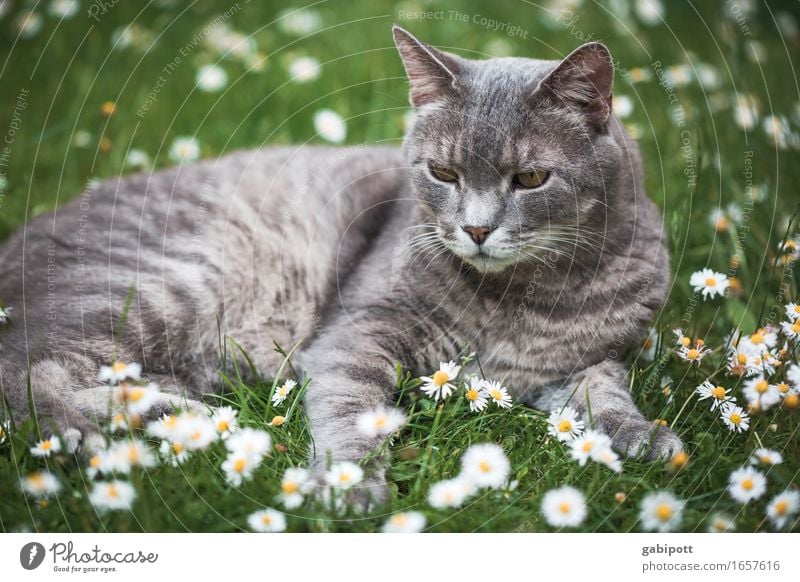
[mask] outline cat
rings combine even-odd
[[[319,473],[329,460],[362,460],[378,443],[354,430],[357,415],[391,402],[398,362],[419,376],[470,350],[477,353],[487,377],[502,380],[516,400],[545,411],[570,404],[626,454],[666,457],[682,449],[681,440],[669,429],[646,420],[632,401],[623,355],[641,337],[665,301],[670,265],[659,211],[645,195],[639,151],[611,111],[614,66],[608,49],[596,41],[581,46],[560,61],[513,58],[470,60],[435,49],[396,25],[392,32],[408,77],[415,116],[401,147],[272,147],[105,181],[53,213],[36,218],[4,244],[0,253],[0,296],[13,310],[14,320],[0,331],[0,380],[4,399],[17,419],[35,412],[42,423],[69,436],[72,448],[97,446],[98,424],[109,418],[109,387],[98,381],[98,366],[114,360],[139,362],[164,393],[151,414],[182,406],[198,407],[202,394],[220,392],[219,369],[238,353],[221,354],[220,337],[231,337],[247,350],[258,375],[278,375],[283,358],[272,345],[299,346],[293,366],[311,379],[304,401],[312,433],[311,465]],[[385,494],[384,458],[370,462],[366,494],[379,501]],[[126,321],[120,321],[129,292],[131,299]],[[28,381],[35,410],[29,410]]]

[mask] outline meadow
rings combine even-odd
[[[390,34],[394,21],[435,46],[472,58],[513,55],[558,59],[589,39],[605,42],[616,59],[614,110],[642,148],[648,193],[661,209],[669,236],[673,278],[669,298],[647,338],[628,355],[631,393],[644,414],[675,429],[686,445],[685,455],[653,462],[582,453],[570,438],[559,427],[564,418],[518,405],[500,406],[485,385],[486,410],[474,412],[467,397],[470,378],[449,373],[455,392],[440,403],[425,395],[423,382],[398,366],[396,408],[403,413],[383,444],[392,452],[388,503],[363,514],[336,502],[347,495],[334,481],[344,471],[357,481],[358,469],[340,467],[327,497],[313,494],[296,468],[307,465],[309,432],[302,404],[305,382],[281,394],[282,384],[268,379],[253,383],[236,370],[223,377],[227,390],[217,404],[232,407],[225,418],[174,417],[175,423],[198,423],[204,441],[188,451],[178,451],[170,427],[137,425],[135,408],[108,429],[110,448],[95,457],[69,455],[63,435],[49,444],[32,420],[0,424],[0,531],[379,531],[489,532],[506,531],[798,531],[800,527],[800,386],[798,296],[800,141],[800,88],[794,68],[800,44],[800,13],[795,2],[660,2],[656,0],[497,2],[420,0],[362,2],[322,1],[304,6],[275,1],[156,1],[141,3],[33,0],[0,3],[0,93],[4,104],[0,116],[0,241],[37,215],[59,207],[98,180],[276,143],[400,144],[409,112],[406,78]],[[484,452],[496,465],[496,479],[476,484],[466,453],[483,442],[499,446]],[[108,381],[135,393],[149,390],[135,369],[109,371]],[[21,309],[0,301],[0,340]],[[256,456],[235,457],[249,437]],[[385,421],[365,418],[365,431]],[[236,442],[236,426],[252,428]],[[466,348],[464,360],[481,359]]]

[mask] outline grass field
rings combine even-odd
[[[545,2],[543,6],[520,1],[319,2],[299,13],[278,1],[99,3],[49,1],[0,3],[0,93],[4,104],[0,119],[0,241],[35,216],[68,202],[92,180],[172,165],[181,157],[214,157],[233,150],[273,144],[334,141],[400,144],[408,106],[405,76],[390,35],[394,21],[433,44],[474,59],[503,54],[557,59],[588,39],[605,41],[617,61],[615,109],[642,146],[649,193],[662,210],[670,236],[674,285],[647,349],[630,354],[631,390],[644,415],[668,422],[686,443],[687,465],[627,460],[619,474],[594,461],[582,467],[570,458],[569,448],[548,434],[547,413],[518,406],[473,414],[460,394],[437,406],[420,392],[417,380],[398,374],[399,402],[409,421],[392,441],[391,498],[386,506],[368,515],[335,512],[309,500],[296,509],[283,509],[277,500],[284,471],[307,461],[308,431],[300,402],[303,387],[293,390],[284,404],[272,406],[273,382],[249,386],[233,373],[224,400],[239,411],[238,424],[266,430],[272,437],[272,452],[239,488],[228,485],[220,468],[228,455],[221,440],[196,452],[178,467],[166,462],[122,476],[137,493],[131,510],[99,512],[88,499],[94,484],[85,471],[86,461],[61,452],[42,460],[29,452],[34,440],[30,421],[7,430],[0,445],[0,531],[248,531],[248,515],[267,506],[285,512],[288,531],[379,531],[390,514],[409,509],[423,513],[427,531],[553,531],[539,509],[546,491],[570,484],[585,494],[588,515],[574,531],[641,531],[640,504],[648,492],[669,491],[686,505],[672,527],[684,531],[707,531],[723,513],[741,532],[779,529],[766,515],[768,502],[785,489],[797,490],[800,471],[800,409],[792,380],[777,405],[751,413],[749,430],[734,433],[694,390],[707,379],[727,387],[743,405],[745,380],[728,372],[726,343],[737,328],[746,336],[767,325],[779,332],[775,370],[765,378],[776,386],[786,381],[800,343],[780,331],[786,304],[798,300],[797,254],[785,242],[797,239],[800,168],[800,90],[795,71],[800,37],[796,2],[663,2],[663,18],[647,2]],[[433,509],[427,500],[432,483],[458,475],[460,455],[473,443],[496,442],[509,458],[514,486],[480,490],[457,508]],[[738,502],[727,492],[729,476],[760,446],[781,453],[783,463],[758,469],[767,476],[767,492],[747,504]],[[727,276],[728,294],[706,300],[690,286],[690,275],[706,267]],[[22,493],[20,479],[46,467],[62,486],[58,494],[41,499]],[[700,337],[712,352],[696,365],[679,358],[673,328],[682,328],[693,343]],[[336,121],[314,125],[315,113],[331,109],[345,121],[346,137]],[[798,514],[789,512],[783,530],[799,530]],[[281,427],[269,425],[276,414],[288,417]]]

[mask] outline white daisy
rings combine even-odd
[[[641,347],[640,356],[644,361],[649,362],[653,361],[658,343],[658,331],[654,328],[650,328],[648,335],[642,342]]]
[[[752,467],[748,466],[737,469],[730,474],[728,490],[732,498],[741,503],[747,503],[752,500],[758,499],[765,493],[767,482],[764,474]]]
[[[41,30],[43,22],[42,16],[37,12],[30,10],[23,10],[18,15],[16,19],[16,25],[21,38],[30,38],[36,35]]]
[[[611,439],[606,435],[600,432],[593,430],[588,430],[583,434],[570,442],[570,453],[573,459],[577,461],[580,466],[584,466],[588,460],[593,458],[603,449],[611,447]]]
[[[769,503],[766,510],[767,515],[776,529],[782,529],[792,517],[800,511],[800,492],[793,490],[787,490],[774,497]]]
[[[315,130],[320,137],[327,141],[338,144],[343,142],[346,138],[347,130],[345,120],[337,113],[329,109],[323,109],[316,112],[313,117],[313,122]]]
[[[111,433],[124,432],[129,432],[129,427],[128,420],[126,415],[124,412],[114,413],[109,426],[109,430]]]
[[[726,426],[733,432],[743,432],[749,429],[749,415],[743,408],[731,403],[725,403],[720,407],[721,417]]]
[[[272,402],[273,406],[277,406],[281,404],[285,401],[289,394],[297,385],[295,381],[291,379],[287,379],[281,386],[277,388],[272,396]]]
[[[214,409],[211,419],[217,431],[221,438],[226,439],[238,428],[236,419],[239,412],[228,406],[227,406]]]
[[[510,471],[510,463],[501,447],[492,443],[483,443],[470,446],[461,457],[462,474],[469,479],[478,487],[498,488],[506,482]]]
[[[502,386],[499,382],[493,381],[487,381],[485,387],[486,392],[493,402],[500,408],[510,408],[512,404],[512,400],[506,388]]]
[[[174,163],[191,162],[196,161],[200,156],[201,151],[199,143],[195,138],[187,136],[179,136],[174,139],[169,151],[169,157]]]
[[[219,65],[212,64],[201,67],[198,71],[196,77],[196,85],[201,91],[208,92],[216,92],[222,90],[228,84],[228,76],[225,70]]]
[[[638,18],[647,26],[655,26],[664,23],[664,7],[660,0],[636,0],[634,6]]]
[[[435,401],[446,398],[456,389],[453,383],[462,368],[451,361],[449,362],[440,362],[440,368],[430,376],[421,376],[422,384],[419,388],[429,397],[433,397]]]
[[[667,532],[677,529],[681,523],[683,510],[685,506],[685,502],[678,499],[669,492],[662,491],[649,493],[643,500],[640,509],[639,517],[642,529],[649,531]]]
[[[711,398],[711,411],[716,410],[718,407],[727,402],[736,402],[736,397],[730,395],[730,390],[718,385],[715,386],[710,380],[706,380],[701,385],[697,387],[696,392],[700,400]]]
[[[118,361],[109,366],[100,366],[99,380],[113,385],[124,380],[136,380],[140,379],[141,369],[141,365],[137,363],[128,364]]]
[[[293,509],[300,506],[304,500],[303,496],[309,489],[312,484],[309,471],[303,468],[288,468],[284,474],[281,483],[281,493],[280,498],[283,505],[288,509]]]
[[[676,345],[679,347],[689,347],[692,343],[690,337],[684,334],[683,330],[679,328],[675,328],[677,329],[673,329],[673,333],[676,337]]]
[[[474,490],[474,486],[469,480],[464,477],[456,477],[456,478],[440,481],[432,485],[428,494],[428,504],[432,507],[438,509],[452,508],[461,506],[464,502]]]
[[[190,452],[184,445],[184,444],[178,441],[162,440],[159,447],[159,454],[173,466],[177,467],[184,462],[190,457]]]
[[[322,27],[322,19],[320,15],[317,11],[307,8],[299,9],[292,8],[286,10],[279,16],[278,25],[282,31],[288,34],[298,36],[306,36],[318,30]]]
[[[145,443],[137,439],[131,439],[123,441],[115,441],[109,448],[106,454],[108,459],[107,463],[111,466],[113,472],[118,473],[128,473],[133,466],[146,467],[152,467],[156,465],[156,459],[153,453]]]
[[[269,451],[271,444],[271,438],[265,431],[247,427],[241,429],[233,434],[225,441],[225,445],[228,450],[233,453],[243,453],[254,457],[261,458]]]
[[[729,284],[727,277],[721,273],[715,272],[709,269],[704,269],[694,273],[690,276],[690,284],[696,292],[702,293],[704,299],[712,298],[718,295],[723,297]]]
[[[622,463],[618,455],[609,447],[603,447],[595,450],[592,456],[593,460],[602,464],[616,473],[620,473],[622,470]]]
[[[787,370],[786,376],[788,381],[796,387],[800,387],[800,364],[791,364]]]
[[[743,392],[750,405],[757,405],[762,410],[766,410],[780,402],[781,394],[776,385],[768,383],[768,380],[762,377],[757,377],[749,380],[744,383]]]
[[[160,439],[172,439],[176,431],[181,418],[176,415],[164,414],[159,420],[148,422],[146,429],[149,434]]]
[[[771,466],[780,464],[784,461],[782,455],[777,451],[765,448],[759,448],[754,450],[750,458],[750,464],[755,465],[762,464],[767,466]]]
[[[577,527],[583,522],[587,514],[587,509],[584,495],[578,490],[568,485],[548,491],[543,497],[541,509],[547,523],[553,527]]]
[[[31,474],[21,479],[20,484],[22,489],[25,494],[35,498],[45,498],[57,494],[61,489],[61,484],[55,476],[48,471],[40,471]]]
[[[797,339],[800,335],[800,318],[793,321],[789,321],[781,322],[781,328],[785,336],[791,339]]]
[[[363,469],[354,463],[346,461],[341,462],[334,463],[326,473],[324,479],[328,485],[342,489],[349,489],[363,480]]]
[[[790,303],[785,306],[785,311],[788,318],[792,321],[796,321],[800,320],[800,304],[794,303]]]
[[[425,517],[422,513],[415,511],[407,511],[393,514],[384,525],[382,529],[383,533],[417,533],[422,531],[427,523]]]
[[[612,103],[612,108],[615,115],[622,119],[629,117],[633,111],[634,107],[632,99],[628,95],[615,94]]]
[[[260,465],[261,457],[247,454],[247,453],[240,451],[230,453],[220,467],[225,474],[226,481],[235,487],[239,487],[243,481],[251,479],[254,470]]]
[[[754,333],[741,339],[738,346],[739,347],[750,353],[765,353],[776,346],[778,341],[777,333],[770,327],[766,327],[758,330]]]
[[[694,363],[699,364],[705,356],[711,353],[711,349],[704,347],[699,341],[693,346],[686,346],[682,347],[677,351],[677,355],[682,359],[690,363]]]
[[[37,457],[50,457],[51,454],[60,452],[61,448],[61,444],[59,438],[56,436],[52,436],[48,438],[40,440],[35,446],[30,449],[30,452]]]
[[[364,435],[372,438],[382,435],[389,435],[399,430],[406,421],[405,415],[399,410],[395,408],[388,408],[381,406],[374,410],[363,413],[358,416],[356,420],[356,425],[359,432]]]
[[[715,513],[710,519],[708,531],[710,533],[723,533],[735,531],[736,526],[734,520],[723,514],[719,513]]]
[[[255,512],[248,517],[248,525],[253,531],[262,533],[283,532],[286,528],[286,519],[284,514],[274,509],[266,509]]]
[[[312,57],[300,57],[293,60],[289,65],[289,72],[293,81],[300,83],[306,83],[317,79],[320,75],[321,70],[319,61]]]
[[[727,366],[729,371],[735,375],[748,377],[756,375],[761,372],[761,358],[759,354],[752,351],[745,346],[732,347],[729,354]]]
[[[89,500],[96,509],[102,512],[108,510],[130,510],[136,497],[136,493],[132,485],[127,482],[117,480],[113,480],[108,482],[96,483],[92,491],[89,496]]]
[[[672,388],[673,380],[670,376],[666,375],[661,377],[660,384],[660,388],[662,393],[666,398],[667,404],[671,404],[674,400],[673,390]]]
[[[469,383],[465,388],[465,397],[469,403],[470,410],[473,412],[478,412],[484,410],[488,404],[488,395],[486,391],[486,381],[477,376],[472,376],[469,381]]]
[[[551,412],[548,421],[548,433],[562,442],[569,442],[580,436],[583,432],[584,428],[584,422],[580,420],[577,411],[570,407],[565,407],[561,410],[555,410]]]
[[[138,385],[130,385],[123,382],[115,389],[114,394],[115,401],[124,407],[127,412],[131,415],[142,415],[149,411],[162,398],[157,384],[151,383],[144,386]]]
[[[80,4],[78,0],[53,0],[49,8],[50,15],[64,19],[68,19],[73,17],[77,13],[80,8]]]

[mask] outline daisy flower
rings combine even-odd
[[[233,453],[242,453],[258,458],[262,457],[268,452],[271,445],[271,440],[269,435],[265,431],[254,429],[248,427],[240,430],[233,434],[225,441],[225,445],[228,450]]]
[[[306,36],[318,30],[323,26],[323,22],[319,13],[313,9],[305,8],[300,9],[290,8],[281,13],[279,17],[278,24],[279,28],[285,33],[297,36]]]
[[[238,412],[229,406],[226,406],[215,409],[213,413],[211,419],[217,431],[221,438],[226,439],[238,428],[237,425],[236,419]]]
[[[220,66],[212,64],[201,67],[198,71],[195,79],[198,89],[205,92],[216,92],[221,90],[228,84],[228,76],[225,70]]]
[[[329,109],[323,109],[316,112],[313,117],[313,123],[315,130],[320,137],[326,141],[338,144],[344,142],[347,133],[347,129],[345,121],[339,114]]]
[[[593,460],[602,464],[616,473],[620,473],[622,470],[622,464],[620,459],[616,452],[615,452],[609,447],[604,447],[596,450],[592,456]]]
[[[747,503],[752,500],[758,499],[765,493],[767,482],[764,474],[750,466],[737,469],[730,474],[728,490],[732,498],[741,503]]]
[[[286,519],[284,514],[274,509],[266,509],[252,513],[248,518],[248,525],[252,531],[264,533],[283,532],[286,528]]]
[[[136,439],[130,439],[130,440],[114,442],[108,450],[106,454],[108,455],[108,463],[114,472],[123,473],[129,473],[132,466],[149,467],[154,467],[157,463],[156,459],[152,452],[146,444],[140,440]]]
[[[718,385],[716,386],[709,380],[705,380],[701,385],[697,387],[696,392],[700,400],[711,398],[711,411],[713,411],[726,402],[735,402],[737,398],[729,395],[730,390]]]
[[[760,373],[760,369],[761,359],[759,355],[740,346],[731,349],[728,358],[728,369],[733,375],[750,377]]]
[[[796,303],[790,303],[785,306],[785,310],[787,317],[791,321],[796,321],[800,320],[800,305]]]
[[[754,450],[750,458],[750,464],[755,465],[762,464],[767,466],[771,466],[781,464],[783,461],[783,457],[779,452],[765,448],[759,448]]]
[[[512,404],[512,400],[506,388],[502,386],[499,382],[493,381],[487,381],[485,387],[486,392],[488,395],[497,406],[503,408],[510,408]]]
[[[399,410],[395,408],[388,408],[381,406],[374,410],[363,413],[358,416],[356,420],[356,427],[360,433],[371,438],[389,435],[399,430],[406,420],[405,415]]]
[[[431,486],[428,496],[428,504],[432,507],[437,509],[454,508],[462,505],[472,492],[474,487],[465,477],[456,477],[456,478],[440,481]]]
[[[130,483],[117,480],[107,482],[96,483],[92,491],[89,496],[89,500],[96,509],[102,512],[108,510],[130,510],[136,497],[136,493],[133,487]]]
[[[658,331],[654,328],[650,328],[648,335],[642,342],[640,355],[643,360],[649,362],[653,361],[658,343]]]
[[[303,501],[303,496],[308,490],[311,484],[309,470],[302,468],[288,468],[284,474],[281,483],[281,494],[280,498],[283,506],[289,509],[293,509],[301,505]]]
[[[171,465],[177,467],[188,459],[190,455],[190,451],[179,441],[162,440],[159,447],[159,454],[170,462]]]
[[[353,462],[343,461],[338,463],[334,463],[326,473],[324,477],[325,481],[328,485],[342,489],[348,489],[362,481],[363,477],[363,470]]]
[[[486,390],[486,382],[478,376],[472,376],[465,390],[465,397],[469,403],[470,411],[477,412],[484,410],[488,404],[488,394]]]
[[[134,380],[140,379],[141,369],[141,365],[137,363],[127,364],[121,361],[117,361],[109,366],[100,366],[99,377],[100,381],[108,383],[112,385],[127,379]]]
[[[764,353],[777,345],[778,339],[777,333],[769,327],[761,328],[751,335],[743,337],[739,342],[739,346],[752,353]]]
[[[126,416],[122,411],[113,415],[109,426],[109,430],[111,433],[122,432],[129,432],[129,426],[128,421]]]
[[[555,436],[560,442],[569,442],[580,436],[583,432],[584,428],[584,423],[579,418],[577,411],[570,407],[565,407],[561,410],[555,410],[551,412],[548,421],[548,432],[551,436]]]
[[[446,398],[456,389],[453,383],[462,368],[451,361],[449,363],[441,362],[438,370],[430,377],[426,376],[421,376],[422,384],[420,388],[428,397],[433,397],[435,401]]]
[[[547,523],[553,527],[577,527],[583,522],[587,514],[587,509],[584,495],[578,490],[569,486],[564,486],[559,488],[548,491],[543,498],[541,509]]]
[[[169,156],[172,161],[176,163],[191,162],[196,161],[200,156],[200,147],[199,143],[195,138],[188,136],[179,136],[174,139],[169,151]]]
[[[293,60],[289,65],[289,74],[293,81],[300,83],[305,83],[315,80],[319,77],[321,69],[319,61],[312,57],[300,57]]]
[[[270,426],[277,427],[282,426],[285,422],[287,417],[279,415],[277,415],[272,418],[270,422]]]
[[[131,149],[126,155],[124,164],[128,167],[135,168],[145,168],[151,165],[151,160],[149,155],[145,151],[138,149]]]
[[[607,448],[611,448],[611,439],[606,435],[600,432],[593,430],[588,430],[583,434],[570,442],[570,452],[573,459],[577,461],[580,466],[584,466],[589,459],[595,459],[599,452]]]
[[[800,492],[793,490],[791,491],[787,490],[774,497],[769,503],[766,510],[767,517],[771,520],[776,529],[780,529],[784,527],[791,517],[795,515],[800,509]]]
[[[669,376],[663,376],[660,382],[660,386],[662,394],[666,397],[667,404],[671,404],[674,400],[672,388],[673,379]]]
[[[643,500],[640,509],[639,519],[643,530],[650,531],[668,532],[677,529],[680,525],[685,502],[678,499],[669,492],[662,491],[649,493]]]
[[[35,498],[45,498],[57,494],[61,488],[61,484],[53,474],[48,471],[40,471],[31,474],[21,479],[20,484],[24,493]]]
[[[50,15],[64,19],[72,18],[78,11],[80,7],[78,0],[53,0],[49,8]]]
[[[422,531],[427,523],[425,517],[422,513],[415,511],[409,511],[393,514],[387,521],[381,530],[385,533],[418,533]]]
[[[275,392],[272,397],[272,402],[273,406],[277,406],[281,404],[285,401],[289,394],[297,385],[295,381],[288,378]]]
[[[690,363],[700,363],[704,357],[711,353],[711,349],[704,347],[700,340],[697,340],[694,346],[683,346],[677,351],[677,355],[682,359]]]
[[[715,513],[710,520],[708,530],[709,533],[723,533],[735,531],[735,521],[730,518],[726,515],[719,513]]]
[[[61,448],[61,444],[59,438],[56,436],[52,436],[48,438],[41,440],[33,447],[29,450],[35,457],[50,457],[51,454],[60,452]]]
[[[126,411],[132,415],[142,415],[151,409],[160,399],[160,392],[156,384],[152,383],[145,386],[133,385],[129,385],[123,382],[116,389],[114,393],[114,398],[116,402],[125,407]]]
[[[673,329],[673,333],[676,337],[676,345],[679,347],[689,347],[692,343],[690,337],[685,335],[682,329],[678,328]]]
[[[743,390],[745,396],[751,405],[757,404],[762,410],[766,410],[779,402],[782,397],[776,385],[770,384],[764,377],[756,377],[745,382]]]
[[[507,480],[510,470],[510,463],[501,447],[492,443],[483,443],[470,446],[461,458],[462,474],[469,479],[478,487],[499,488]]]
[[[781,322],[781,328],[785,336],[791,339],[797,339],[800,335],[800,318],[793,321],[789,321]]]
[[[720,409],[722,419],[731,432],[743,432],[749,429],[749,415],[740,407],[731,403],[724,403]]]
[[[211,443],[217,440],[218,434],[215,424],[211,418],[205,415],[190,413],[181,415],[177,426],[173,435],[173,440],[181,443],[188,451],[193,451],[206,449]],[[226,442],[230,442],[231,437],[229,437]]]
[[[146,428],[148,433],[153,436],[162,439],[171,439],[175,433],[179,423],[179,417],[175,415],[165,414],[159,420],[149,422]]]
[[[800,387],[800,364],[792,364],[787,370],[786,376],[788,381],[796,387]]]
[[[702,293],[704,299],[713,298],[718,295],[723,297],[729,284],[727,277],[721,273],[715,272],[709,269],[704,269],[694,273],[690,276],[690,284],[696,292]]]
[[[252,479],[253,471],[257,468],[262,458],[247,454],[244,452],[238,451],[229,454],[225,461],[222,463],[221,468],[225,475],[226,481],[234,487],[239,487],[243,481]]]

